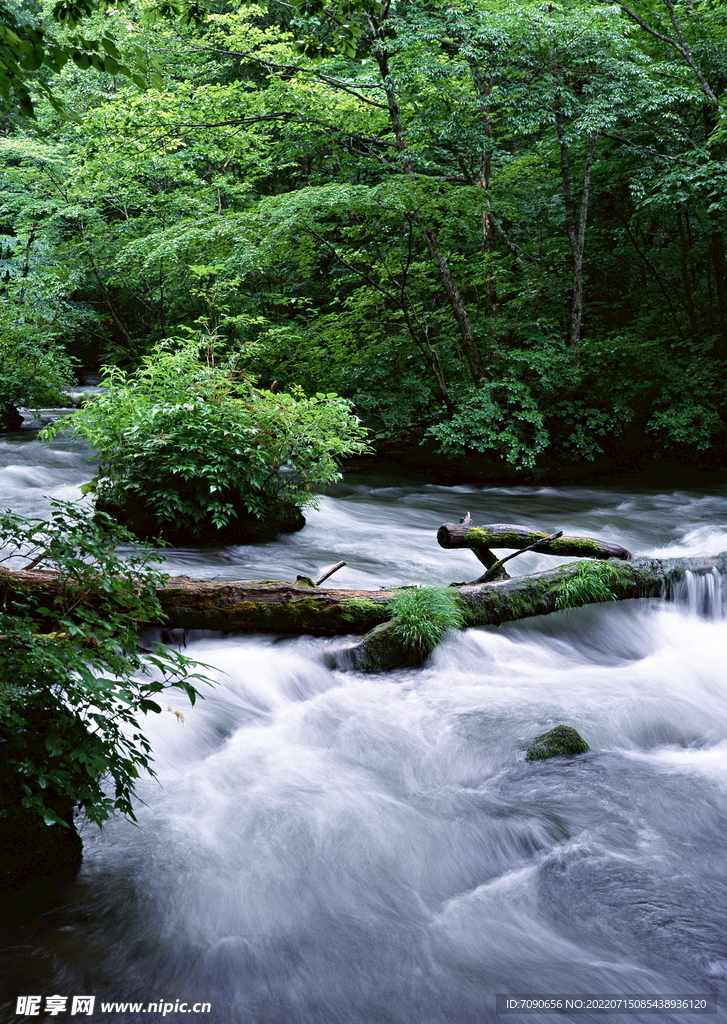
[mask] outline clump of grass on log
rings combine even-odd
[[[557,610],[579,607],[585,604],[603,601],[615,601],[619,599],[613,588],[619,579],[618,569],[607,561],[599,562],[582,562],[575,571],[558,586],[555,604]]]
[[[459,601],[459,595],[451,590],[429,587],[418,587],[402,591],[393,603],[393,634],[406,650],[421,659],[426,658],[443,639],[446,633],[451,629],[462,630],[466,625]]]

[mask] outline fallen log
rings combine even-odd
[[[200,629],[249,632],[308,634],[324,636],[362,633],[389,619],[389,608],[397,593],[392,591],[327,590],[305,583],[296,584],[285,581],[247,581],[231,582],[194,579],[186,576],[170,577],[156,592],[164,618],[144,625],[163,625],[169,628]],[[58,605],[68,584],[60,574],[52,570],[19,570],[0,567],[0,603],[9,613],[29,600],[32,606],[53,608]]]
[[[564,607],[562,599],[567,588],[575,599],[567,607],[578,607],[605,600],[595,589],[573,587],[573,583],[584,580],[583,563],[571,563],[548,570],[489,583],[462,585],[458,587],[461,610],[466,626],[490,626],[555,612]],[[727,576],[727,551],[716,556],[701,558],[644,558],[608,562],[607,587],[610,599],[618,601],[645,598],[674,599],[685,585],[688,573],[698,576]],[[341,666],[366,671],[383,671],[398,667],[418,664],[411,654],[396,644],[394,621],[374,629],[344,652],[340,660]]]
[[[582,574],[581,563],[569,563],[552,569],[488,584],[466,585],[459,588],[467,625],[495,625],[523,618],[548,614],[558,610],[563,586]],[[645,558],[609,562],[608,587],[614,600],[646,598],[673,598],[690,573],[698,576],[727,575],[727,551],[715,556],[699,558],[686,557],[661,559]],[[584,589],[576,606],[600,602],[604,599],[591,595]]]
[[[482,583],[494,581],[500,579],[509,578],[509,574],[504,569],[505,563],[529,551],[541,551],[548,543],[561,537],[563,531],[557,531],[541,540],[514,551],[509,555],[504,558],[495,561],[486,571],[482,576],[472,583]]]
[[[598,559],[615,558],[628,561],[632,556],[627,550],[619,545],[593,538],[561,536],[549,541],[547,532],[535,530],[529,527],[507,524],[492,524],[479,527],[473,526],[466,518],[460,523],[450,523],[442,525],[437,532],[437,539],[440,546],[447,549],[470,549],[477,553],[483,549],[489,550],[494,548],[521,549],[543,541],[538,547],[539,552],[553,555],[586,557]]]
[[[319,588],[280,581],[209,581],[180,576],[171,578],[156,591],[165,620],[154,624],[172,627],[247,632],[306,634],[325,636],[364,633],[389,619],[397,590],[374,591]],[[549,570],[489,583],[457,587],[466,626],[494,625],[557,611],[560,589],[581,571],[582,563],[569,563]],[[727,574],[727,553],[705,558],[640,558],[610,562],[609,588],[617,600],[650,597],[671,597],[687,575]],[[34,604],[52,608],[67,585],[58,573],[48,570],[25,571],[0,567],[0,600],[8,612],[28,599]],[[585,604],[603,600],[584,591],[580,603]]]

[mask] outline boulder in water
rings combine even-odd
[[[585,752],[590,749],[588,744],[574,728],[564,725],[559,725],[535,738],[528,748],[526,755],[527,760],[542,760],[562,756],[574,756]]]
[[[397,634],[395,621],[389,621],[378,625],[367,633],[345,652],[340,666],[369,673],[380,673],[406,667],[420,667],[426,660],[427,654],[420,655],[406,648]]]

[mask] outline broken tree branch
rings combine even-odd
[[[534,542],[534,543],[519,549],[502,559],[498,560],[475,582],[480,583],[490,582],[496,578],[505,563],[514,558],[528,551],[535,550],[537,551],[542,550],[543,546],[554,540],[562,537],[562,531],[558,531],[548,536],[543,540]]]
[[[347,563],[342,559],[327,570],[315,580],[315,586],[319,586],[327,579],[340,569],[346,566]]]

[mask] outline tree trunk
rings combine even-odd
[[[164,619],[146,625],[165,625],[171,627],[251,632],[337,635],[365,632],[388,618],[388,606],[396,595],[391,591],[328,590],[284,581],[236,582],[209,581],[180,576],[170,578],[157,592]],[[34,605],[52,608],[68,584],[57,572],[46,570],[16,570],[0,567],[0,603],[12,614],[16,600],[19,606],[27,599]]]
[[[112,298],[91,250],[91,245],[87,242],[84,225],[80,221],[76,227],[76,235],[81,241],[84,248],[83,252],[87,259],[98,285],[105,306],[114,326],[115,331],[122,340],[124,345],[131,351],[135,351],[137,347],[127,329]]]
[[[572,255],[573,267],[573,282],[569,336],[570,347],[577,350],[580,344],[583,307],[583,265],[585,245],[585,233],[588,211],[591,173],[595,143],[595,137],[589,137],[579,212],[577,216],[572,193],[568,145],[565,139],[563,121],[559,103],[556,102],[556,127],[559,140],[562,187],[566,220],[566,228]]]
[[[710,236],[710,253],[714,272],[717,303],[718,337],[714,346],[714,352],[716,357],[723,360],[727,358],[727,263],[725,257],[725,248],[724,237],[721,230],[715,226]],[[716,218],[712,217],[712,222],[716,222]]]
[[[478,184],[485,194],[485,202],[482,213],[482,229],[483,247],[486,259],[484,287],[485,304],[489,316],[496,317],[498,312],[496,281],[494,274],[492,261],[495,253],[495,223],[490,210],[490,193],[493,139],[492,120],[490,108],[491,85],[483,76],[474,58],[468,57],[467,61],[477,93],[482,119],[484,142],[480,155],[479,178]],[[464,44],[465,40],[461,39],[460,43]]]
[[[579,572],[579,563],[571,563],[542,572],[524,575],[499,582],[460,587],[467,625],[495,625],[533,616],[549,614],[557,610],[559,587]],[[702,576],[713,574],[727,575],[727,552],[715,556],[699,558],[675,558],[665,559],[643,558],[613,562],[614,574],[609,586],[617,600],[653,597],[673,597],[679,584],[684,582],[687,572]],[[598,599],[585,595],[579,604],[599,603]]]
[[[442,252],[434,229],[424,216],[415,212],[415,218],[430,256],[436,267],[460,333],[462,348],[473,381],[476,385],[485,375],[485,366],[462,295],[446,258]],[[374,52],[387,101],[389,117],[397,148],[401,154],[404,172],[408,175],[414,175],[414,167],[409,149],[397,95],[391,80],[388,53],[383,43]]]
[[[322,234],[309,229],[309,233],[332,252],[336,259],[367,283],[373,290],[377,291],[395,306],[399,306],[405,324],[411,338],[421,351],[435,379],[440,395],[447,410],[448,416],[451,416],[453,407],[437,351],[430,345],[428,325],[422,322],[417,314],[416,307],[410,298],[406,283],[406,279],[412,255],[412,234],[410,225],[407,262],[398,282],[391,275],[398,292],[398,300],[390,290],[384,287],[371,275],[346,259]]]
[[[466,626],[495,626],[525,618],[549,614],[558,610],[561,587],[579,574],[580,564],[573,563],[550,570],[494,582],[459,586],[460,606]],[[608,586],[615,600],[674,597],[689,572],[702,576],[727,574],[727,552],[717,556],[705,558],[639,559],[612,563],[614,571],[609,574]],[[380,672],[402,667],[413,667],[424,663],[398,641],[395,620],[378,626],[346,649],[333,655],[330,660],[340,668],[351,668],[367,672]],[[583,591],[576,604],[580,606],[600,602],[593,592]]]

